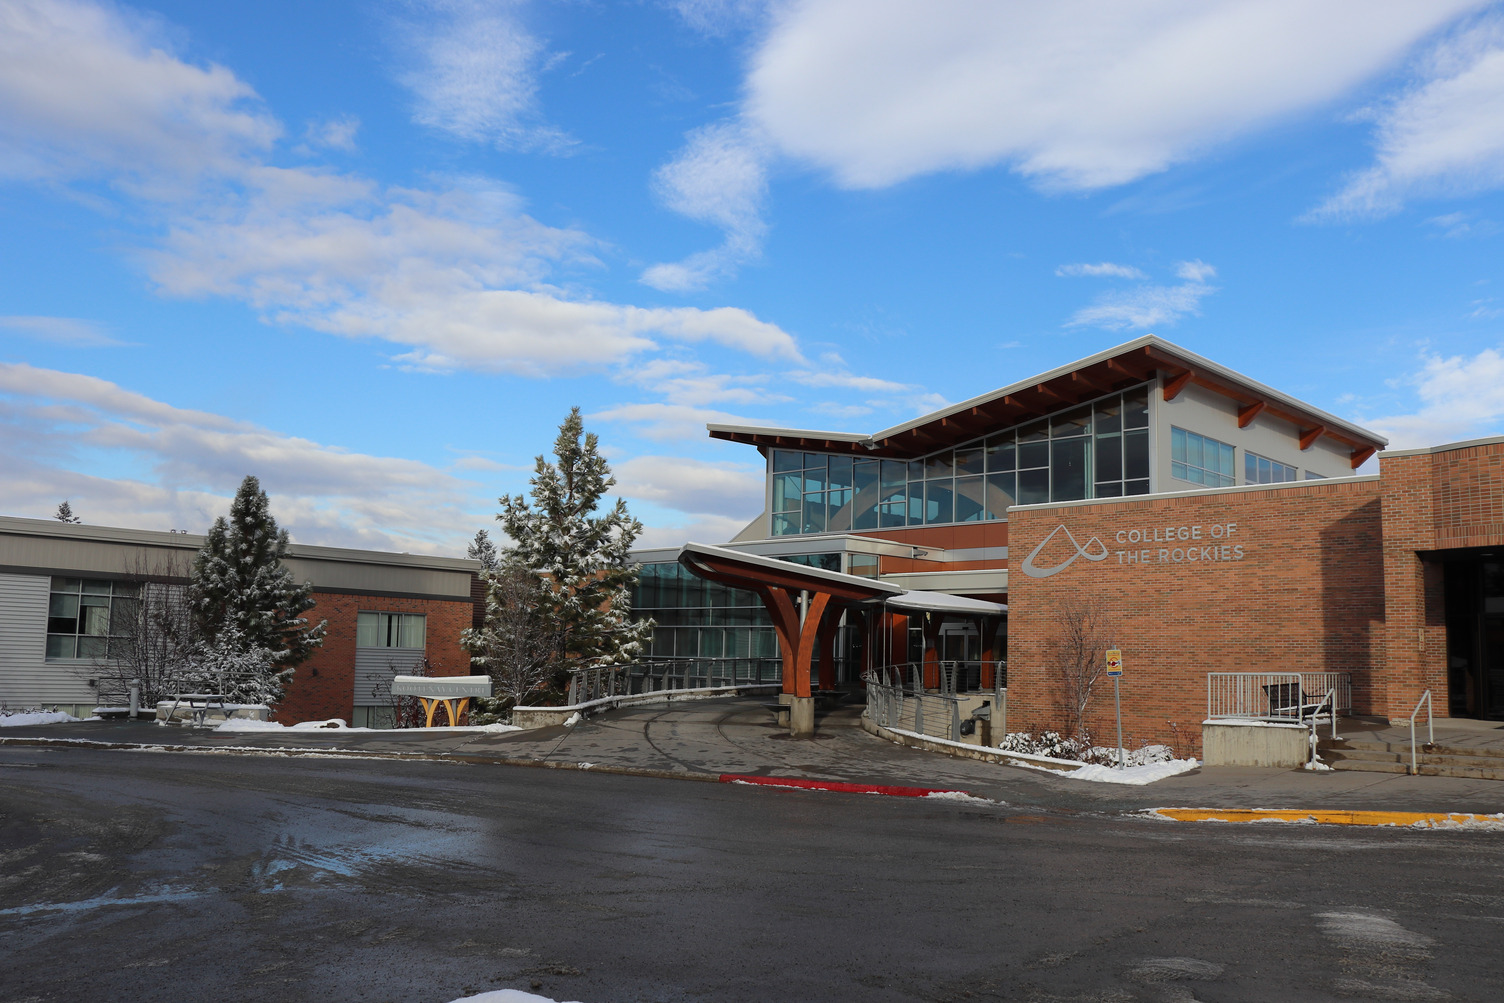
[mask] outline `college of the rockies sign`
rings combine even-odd
[[[1111,537],[1121,549],[1111,549],[1097,535],[1080,544],[1063,523],[1049,533],[1023,560],[1020,568],[1027,577],[1046,578],[1061,573],[1079,560],[1120,565],[1171,564],[1206,564],[1245,559],[1244,545],[1231,542],[1238,529],[1238,523],[1220,523],[1152,526],[1112,531]],[[1056,537],[1063,537],[1063,546],[1073,551],[1059,563],[1043,568],[1037,562],[1045,550]]]

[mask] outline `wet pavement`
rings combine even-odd
[[[793,739],[777,727],[763,703],[743,697],[619,708],[573,726],[497,734],[445,730],[381,732],[330,730],[218,733],[204,729],[160,727],[150,723],[96,722],[0,730],[0,742],[27,738],[269,752],[292,749],[390,756],[423,756],[474,762],[498,762],[635,771],[704,779],[728,773],[955,789],[1011,804],[1125,812],[1159,806],[1356,809],[1504,813],[1504,781],[1333,771],[1208,767],[1142,787],[1075,781],[1044,771],[962,759],[896,746],[865,733],[858,725],[861,707],[844,707],[821,718],[814,739]],[[1494,725],[1465,729],[1480,742],[1497,741],[1504,734]]]
[[[0,998],[10,1003],[217,1000],[442,1003],[493,988],[515,988],[584,1003],[796,1000],[939,1001],[984,999],[1058,1003],[1142,1003],[1496,999],[1504,902],[1504,836],[1497,833],[1273,825],[1185,825],[1107,811],[781,790],[573,770],[521,769],[480,760],[128,753],[74,744],[0,745]],[[695,712],[704,728],[660,727],[647,712],[636,718],[667,762],[682,765],[718,725],[751,748],[714,754],[787,771],[829,747],[825,770],[838,761],[838,736],[769,753],[707,707]],[[935,762],[915,752],[915,776],[964,776],[983,764]],[[998,788],[1049,793],[1060,780],[1000,774]],[[591,755],[610,751],[609,728],[598,728]],[[543,735],[488,744],[546,747]],[[912,757],[893,755],[884,774]]]

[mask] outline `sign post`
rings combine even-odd
[[[1121,717],[1120,683],[1123,672],[1122,651],[1116,648],[1111,648],[1105,651],[1107,674],[1114,679],[1115,702],[1117,730],[1118,763],[1119,769],[1125,769]]]

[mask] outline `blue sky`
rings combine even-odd
[[[648,543],[726,540],[761,508],[761,461],[752,450],[706,439],[707,420],[869,432],[1151,331],[1410,446],[1504,432],[1504,7],[1462,0],[881,3],[874,0],[762,3],[739,0],[150,4],[0,0],[0,513],[45,517],[66,497],[87,523],[203,530],[247,472],[259,475],[298,541],[454,554],[491,519],[498,494],[520,491],[571,404],[599,435]]]

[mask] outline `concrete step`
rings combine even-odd
[[[1335,769],[1340,770],[1403,774],[1409,772],[1411,759],[1408,746],[1397,749],[1383,743],[1338,741],[1321,743],[1322,758]],[[1421,752],[1416,758],[1418,775],[1458,777],[1462,778],[1504,780],[1504,757],[1489,755],[1459,755],[1433,751]]]
[[[1410,748],[1409,741],[1389,742],[1367,739],[1342,737],[1336,740],[1321,737],[1318,744],[1320,748],[1346,749],[1398,753],[1408,757]],[[1423,743],[1420,747],[1432,754],[1496,760],[1504,764],[1504,748],[1449,744],[1439,742],[1427,747]]]

